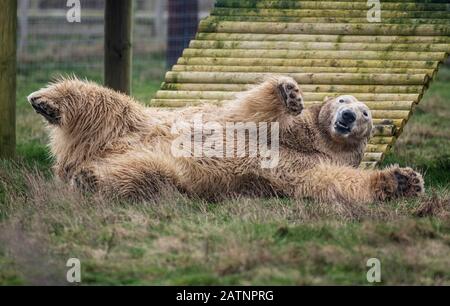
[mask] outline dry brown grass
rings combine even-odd
[[[450,139],[450,133],[447,131],[445,131],[428,126],[419,125],[411,124],[412,125],[407,127],[397,143],[397,144],[400,149],[404,146],[407,145],[419,146],[423,145],[425,141],[429,140],[431,138],[445,138]]]
[[[22,166],[10,166],[10,171],[0,171],[0,187],[4,190],[0,239],[3,252],[17,264],[17,272],[27,284],[47,284],[64,283],[64,261],[71,257],[79,257],[86,263],[87,283],[122,283],[130,277],[133,283],[162,283],[166,284],[210,282],[249,284],[281,283],[298,284],[364,282],[364,278],[359,279],[354,269],[364,271],[363,259],[373,257],[373,252],[387,257],[394,254],[395,263],[401,265],[399,257],[410,265],[417,256],[417,282],[432,283],[426,263],[431,261],[427,254],[434,252],[432,265],[440,273],[445,270],[443,252],[450,252],[450,195],[446,190],[434,191],[415,201],[402,201],[364,206],[360,205],[333,205],[283,199],[268,200],[241,198],[214,204],[187,198],[172,191],[157,202],[134,204],[109,201],[97,196],[83,195],[72,191],[63,184],[36,171]],[[400,277],[390,276],[389,283],[416,282],[408,272]],[[447,283],[450,279],[444,275],[435,283]],[[196,271],[191,278],[180,276],[192,270]],[[432,249],[421,249],[424,244],[430,244]],[[447,224],[437,230],[435,224]],[[341,276],[347,272],[347,281]],[[270,277],[271,272],[279,278]]]

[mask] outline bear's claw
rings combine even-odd
[[[77,189],[82,191],[85,192],[92,192],[96,191],[97,187],[97,178],[92,170],[87,169],[83,169],[78,172],[74,174],[71,181],[71,185]]]
[[[378,179],[375,185],[376,199],[383,201],[398,198],[405,197],[407,198],[416,197],[424,193],[424,182],[421,175],[410,168],[404,168],[395,167],[385,170]]]
[[[394,170],[394,176],[397,182],[397,186],[395,194],[398,197],[414,197],[418,196],[424,192],[424,183],[423,179],[421,175],[410,168],[399,168]]]
[[[296,115],[300,114],[304,110],[303,98],[300,91],[299,86],[292,80],[281,80],[278,85],[278,90],[282,98],[282,100],[288,111],[293,114]]]

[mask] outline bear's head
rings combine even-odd
[[[370,138],[373,127],[372,116],[368,107],[363,103],[357,100],[354,96],[348,95],[343,95],[335,98],[327,99],[321,108],[318,117],[321,128],[333,142],[344,144],[354,145],[366,142]]]
[[[95,100],[86,83],[78,80],[65,79],[59,82],[52,83],[45,87],[31,94],[27,97],[28,101],[37,113],[43,117],[49,123],[50,127],[66,129],[71,127],[76,124],[80,124],[84,117],[86,121],[92,119],[97,108],[94,104]]]

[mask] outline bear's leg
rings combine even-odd
[[[320,165],[312,169],[308,174],[312,181],[306,181],[306,185],[305,192],[311,197],[316,197],[321,200],[342,201],[363,203],[367,203],[377,201],[385,201],[396,198],[409,197],[414,197],[418,196],[424,192],[424,184],[422,176],[418,173],[409,168],[404,168],[394,167],[383,170],[367,170],[357,169],[350,167],[326,165]]]
[[[380,201],[385,201],[396,198],[407,197],[414,197],[418,196],[424,192],[424,184],[422,176],[418,173],[409,168],[390,167],[384,170],[367,170],[357,169],[350,167],[325,164],[319,164],[315,167],[305,171],[296,171],[296,169],[281,166],[275,169],[267,170],[265,176],[271,183],[274,187],[291,196],[297,198],[309,198],[323,202],[342,202],[365,203]]]
[[[230,117],[237,121],[251,121],[256,123],[261,122],[273,122],[283,120],[290,116],[297,116],[304,110],[304,103],[302,93],[296,81],[292,77],[278,76],[274,76],[242,95],[231,107]]]
[[[158,156],[152,153],[142,153],[140,154],[128,154],[105,162],[105,166],[101,171],[101,192],[109,196],[133,201],[150,200],[154,199],[163,193],[168,191],[172,191],[178,187],[178,181],[176,171],[172,163],[168,162],[162,154]]]
[[[165,191],[169,190],[173,191],[178,182],[176,172],[173,167],[173,163],[168,162],[162,153],[159,157],[151,152],[149,153],[131,153],[122,155],[97,162],[94,167],[84,167],[76,171],[72,176],[69,183],[78,190],[84,192],[99,192],[108,197],[123,199],[134,201],[153,199]]]

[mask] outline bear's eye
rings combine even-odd
[[[344,103],[346,101],[344,99],[340,99],[339,102],[340,103]]]
[[[364,111],[363,114],[365,117],[368,117],[368,112],[366,111]]]

